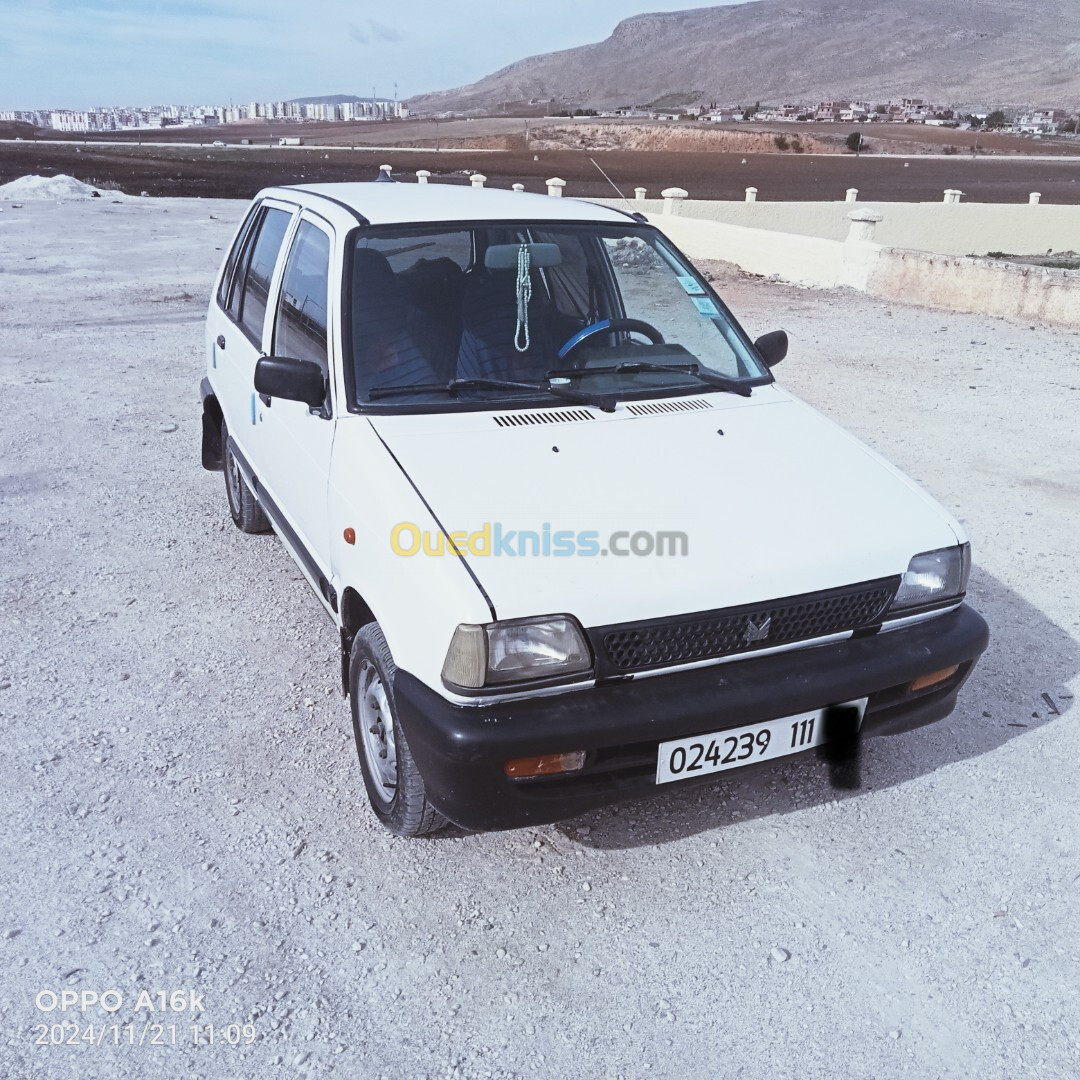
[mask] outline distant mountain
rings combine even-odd
[[[317,104],[338,104],[368,102],[374,101],[379,102],[393,101],[393,99],[381,97],[376,98],[337,94],[289,99],[288,104],[308,105]]]
[[[410,99],[413,112],[490,110],[502,103],[554,99],[561,104],[606,107],[703,98],[725,104],[767,103],[916,96],[938,103],[973,105],[1041,104],[1075,109],[1080,107],[1080,4],[1073,0],[759,0],[734,6],[640,15],[621,21],[607,41],[521,60],[471,85]]]

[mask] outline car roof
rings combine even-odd
[[[495,189],[475,188],[469,185],[368,182],[307,184],[266,190],[260,195],[285,194],[293,197],[304,194],[347,208],[373,225],[496,220],[626,223],[629,213],[578,199],[553,197]]]

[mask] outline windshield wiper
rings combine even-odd
[[[699,364],[661,364],[635,361],[621,363],[616,365],[593,367],[578,369],[554,370],[547,372],[547,377],[577,378],[588,375],[632,374],[637,373],[664,373],[673,372],[687,374],[710,386],[745,397],[750,397],[753,389],[744,382],[710,372],[701,371]]]
[[[505,389],[547,393],[571,402],[592,406],[606,412],[614,412],[617,402],[616,398],[610,395],[596,395],[562,386],[554,386],[544,383],[535,383],[483,378],[453,379],[446,383],[435,383],[372,387],[368,393],[368,399],[372,401],[399,394],[436,393],[442,392],[454,397],[459,390],[480,389]]]

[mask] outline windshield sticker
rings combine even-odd
[[[694,277],[679,275],[678,280],[686,292],[690,295],[700,295],[704,293],[704,289]]]
[[[707,297],[701,296],[691,297],[699,313],[706,316],[718,316],[719,312],[713,300]]]

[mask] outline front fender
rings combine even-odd
[[[496,617],[480,587],[457,555],[395,555],[390,542],[394,526],[407,522],[434,536],[443,532],[426,503],[365,417],[352,415],[339,418],[334,443],[328,489],[328,504],[332,581],[340,596],[350,587],[359,594],[378,620],[396,663],[438,692],[442,692],[440,674],[452,634],[460,622],[490,622]],[[352,530],[354,542],[346,541],[346,530]]]

